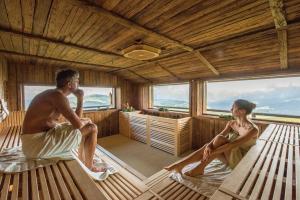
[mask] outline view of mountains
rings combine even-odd
[[[207,109],[220,110],[225,110],[229,111],[234,101],[239,98],[248,100],[256,104],[257,108],[253,111],[256,113],[274,114],[285,115],[300,116],[300,111],[299,107],[300,103],[300,87],[296,86],[291,86],[279,90],[275,88],[272,90],[245,92],[239,95],[225,96],[219,95],[218,98],[213,98],[213,100],[209,98],[207,100]],[[189,102],[185,100],[167,99],[154,99],[154,105],[158,107],[169,107],[188,108]],[[208,97],[213,96],[213,94],[208,94]]]
[[[85,107],[92,107],[109,106],[110,104],[110,97],[108,95],[92,94],[90,95],[88,95],[84,96],[84,100],[83,105]],[[73,95],[71,95],[68,97],[71,107],[76,107],[77,103],[77,100],[75,96]]]

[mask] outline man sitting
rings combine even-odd
[[[97,142],[97,126],[88,119],[81,119],[82,115],[82,108],[84,92],[78,88],[79,80],[79,72],[70,69],[59,71],[56,77],[56,89],[47,90],[37,95],[32,101],[26,113],[23,125],[23,129],[21,137],[22,143],[22,149],[25,156],[32,159],[39,158],[54,158],[71,157],[71,149],[76,149],[79,145],[78,155],[79,159],[92,171],[97,172],[103,171],[103,169],[93,166],[93,158]],[[67,98],[72,92],[77,98],[77,107],[75,113],[72,109]],[[58,120],[61,115],[62,114],[70,123],[57,124]]]

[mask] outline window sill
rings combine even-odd
[[[251,120],[255,122],[268,123],[273,122],[282,123],[299,124],[300,124],[300,118],[284,116],[273,116],[261,115],[257,115],[254,117],[250,117]],[[219,116],[221,115],[230,115],[230,113],[228,112],[220,112],[208,111],[204,113],[200,116],[212,118],[222,119],[226,120],[223,118]]]

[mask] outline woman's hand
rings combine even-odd
[[[211,154],[212,150],[211,146],[209,145],[207,145],[204,151],[202,161],[207,161],[209,158]]]

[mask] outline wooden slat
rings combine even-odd
[[[79,7],[84,8],[90,11],[92,11],[98,14],[106,17],[111,20],[124,26],[128,28],[133,29],[136,31],[149,36],[154,37],[158,39],[179,47],[185,50],[189,51],[193,51],[193,48],[183,44],[180,42],[163,35],[155,32],[144,27],[134,22],[124,18],[112,12],[106,10],[98,6],[95,6],[91,4],[85,3],[81,1],[77,1],[71,0],[73,1],[68,1],[72,4]]]
[[[44,200],[51,200],[51,199],[48,187],[47,182],[45,175],[44,170],[43,168],[38,168],[38,171],[40,183],[42,192],[42,196]]]
[[[13,176],[13,180],[12,193],[11,200],[18,200],[19,198],[18,199],[19,191],[19,181],[20,173],[15,174]]]
[[[60,195],[59,197],[59,192],[55,181],[54,178],[53,174],[52,173],[51,168],[50,166],[46,166],[45,168],[47,177],[48,182],[49,180],[49,185],[51,193],[51,197],[55,200],[61,200]]]
[[[0,196],[0,200],[4,200],[8,199],[8,196],[10,184],[11,175],[9,174],[8,174],[4,176],[4,181],[3,186],[0,190],[1,192]]]
[[[29,188],[28,183],[29,185],[28,176],[28,172],[26,171],[27,172],[23,172],[22,175],[22,200],[29,200]]]
[[[220,74],[212,64],[198,51],[195,51],[195,54],[205,66],[211,70],[215,75],[219,76]]]
[[[90,200],[97,199],[105,199],[105,197],[97,188],[93,181],[83,170],[76,161],[66,161],[65,164],[69,171],[71,176],[72,176],[74,181],[78,186],[85,197],[86,198]]]
[[[30,186],[31,190],[31,198],[34,200],[38,200],[40,199],[39,192],[37,177],[36,173],[36,169],[32,169],[31,171],[30,169],[31,186],[30,184],[31,188]]]

